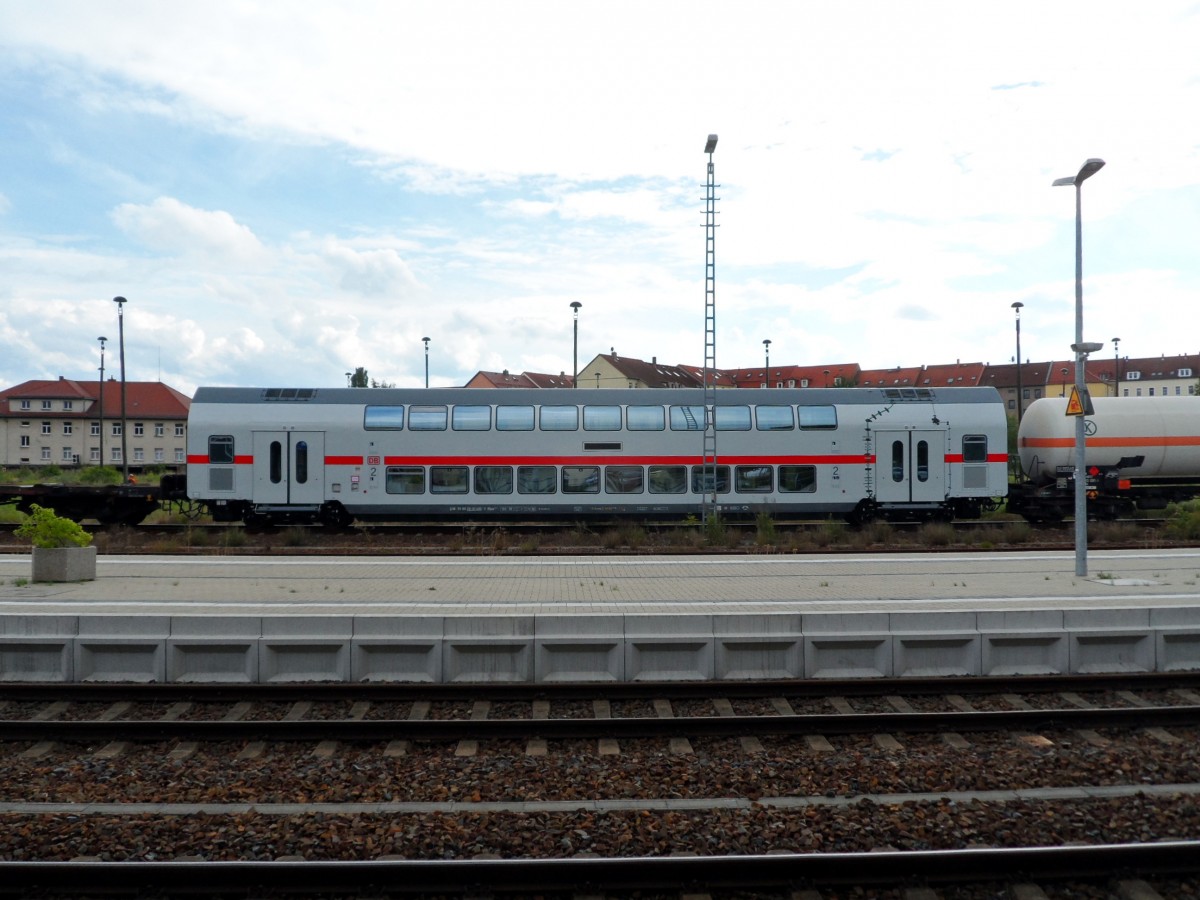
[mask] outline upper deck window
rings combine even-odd
[[[455,405],[452,412],[452,429],[458,431],[480,431],[489,430],[491,426],[491,406],[463,406]]]
[[[531,431],[534,427],[534,406],[503,405],[496,408],[496,429],[502,431]]]
[[[617,406],[607,406],[585,405],[583,409],[583,416],[584,430],[593,431],[621,431],[621,408]]]
[[[578,407],[565,405],[561,406],[542,406],[540,410],[540,429],[544,431],[573,431],[578,429]]]
[[[405,409],[403,405],[395,405],[393,406],[366,406],[364,412],[364,429],[369,430],[398,430],[404,428]]]
[[[798,406],[799,421],[801,430],[832,429],[837,429],[837,416],[836,409],[833,405],[807,406]]]

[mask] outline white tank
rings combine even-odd
[[[1123,458],[1143,457],[1142,464],[1122,468],[1122,477],[1200,477],[1200,396],[1129,398],[1093,397],[1094,415],[1087,416],[1086,465],[1114,466]],[[1075,465],[1075,418],[1064,415],[1068,400],[1064,398],[1043,398],[1032,403],[1024,413],[1018,434],[1018,445],[1022,468],[1033,481],[1046,481],[1054,478],[1058,467]]]

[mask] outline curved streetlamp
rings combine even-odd
[[[427,336],[422,338],[424,345],[425,367],[425,388],[428,389],[429,385],[429,343],[431,338]]]
[[[765,386],[769,388],[770,384],[769,357],[769,347],[771,343],[771,339],[764,339],[763,341],[765,356],[765,373]]]
[[[573,301],[569,304],[573,311],[573,373],[572,388],[578,388],[578,365],[577,361],[578,339],[578,314],[582,304],[578,301]]]
[[[1105,164],[1104,160],[1090,157],[1075,175],[1054,180],[1053,186],[1074,186],[1076,202],[1075,255],[1075,341],[1071,348],[1076,353],[1075,391],[1086,408],[1085,360],[1088,353],[1097,351],[1103,345],[1083,342],[1082,264],[1081,187],[1083,182],[1101,169]],[[1085,456],[1086,450],[1085,415],[1077,415],[1075,425],[1075,502],[1074,507],[1076,554],[1076,576],[1087,576],[1087,544],[1086,473]]]

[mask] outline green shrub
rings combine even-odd
[[[83,469],[79,475],[79,483],[90,485],[105,485],[120,484],[122,480],[122,475],[116,468],[109,466],[90,466]]]
[[[92,535],[82,529],[80,525],[72,520],[58,515],[51,509],[32,504],[31,511],[14,532],[17,536],[29,538],[34,547],[45,549],[75,546],[85,547],[92,543]]]
[[[1178,504],[1170,504],[1167,510],[1168,518],[1164,529],[1168,536],[1176,540],[1195,540],[1200,539],[1200,500],[1193,500]]]

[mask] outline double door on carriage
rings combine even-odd
[[[909,430],[903,431],[875,431],[875,489],[877,501],[884,503],[935,502],[943,500],[946,495],[946,472],[945,451],[947,432],[943,430]]]
[[[277,504],[304,504],[321,503],[324,499],[324,432],[302,431],[254,431],[253,438],[254,499],[256,503]]]

